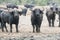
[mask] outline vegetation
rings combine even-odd
[[[55,3],[60,4],[60,0],[0,0],[0,4],[4,4],[11,3],[19,5],[30,4],[39,5],[43,5],[41,6],[46,5],[47,5],[47,2],[57,2]]]

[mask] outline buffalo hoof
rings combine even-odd
[[[40,31],[35,31],[38,33],[40,33]]]
[[[4,32],[4,30],[1,31]]]
[[[60,27],[59,25],[58,27]]]
[[[53,25],[52,27],[54,27]]]
[[[9,30],[5,31],[8,32],[8,31]]]
[[[10,31],[11,33],[13,32],[11,31]]]
[[[32,32],[35,33],[35,31]]]
[[[4,32],[3,30],[2,32]]]
[[[51,27],[51,25],[48,26]]]
[[[60,26],[60,25],[58,26],[59,28]]]
[[[53,27],[51,25],[48,27]]]
[[[19,31],[15,31],[18,33],[19,33]]]
[[[36,32],[39,33],[41,32]]]
[[[52,24],[52,27],[54,27],[54,24]]]

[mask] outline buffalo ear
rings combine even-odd
[[[35,13],[35,8],[33,11],[31,8],[32,13]]]
[[[56,8],[56,11],[58,11],[58,8]]]
[[[52,10],[53,10],[53,7],[49,8]]]
[[[18,11],[18,13],[21,17],[22,14],[22,11]]]
[[[43,10],[39,10],[41,11],[39,12],[43,14]]]

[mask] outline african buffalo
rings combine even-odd
[[[3,11],[1,14],[2,26],[2,32],[4,32],[4,26],[7,32],[8,32],[6,25],[6,23],[10,24],[10,32],[12,32],[12,24],[15,24],[16,26],[16,32],[18,32],[18,28],[19,18],[19,12],[16,10],[14,10],[9,12]]]
[[[38,8],[35,8],[37,9],[32,10],[31,19],[31,23],[33,27],[33,32],[35,32],[35,28],[36,28],[36,32],[40,32],[40,29],[43,18],[43,11]]]
[[[22,10],[23,11],[19,11],[21,15],[26,16],[27,10],[29,9],[25,8],[21,8]]]
[[[18,6],[14,4],[10,3],[5,6],[8,8],[13,8],[11,9],[17,8],[18,10]]]
[[[35,6],[30,4],[25,4],[24,7],[29,8],[33,8]]]
[[[1,19],[1,12],[3,12],[3,10],[0,10],[0,24],[2,20]],[[1,25],[0,27],[1,29]]]
[[[56,8],[55,7],[51,7],[47,10],[46,14],[49,25],[49,27],[53,26],[54,27],[55,16],[56,14],[55,15],[56,11]]]
[[[59,18],[59,28],[60,26],[60,8],[58,6],[56,9],[56,13],[58,14]]]

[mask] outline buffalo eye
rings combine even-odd
[[[58,10],[58,8],[55,9]]]
[[[53,10],[52,6],[50,9]]]

